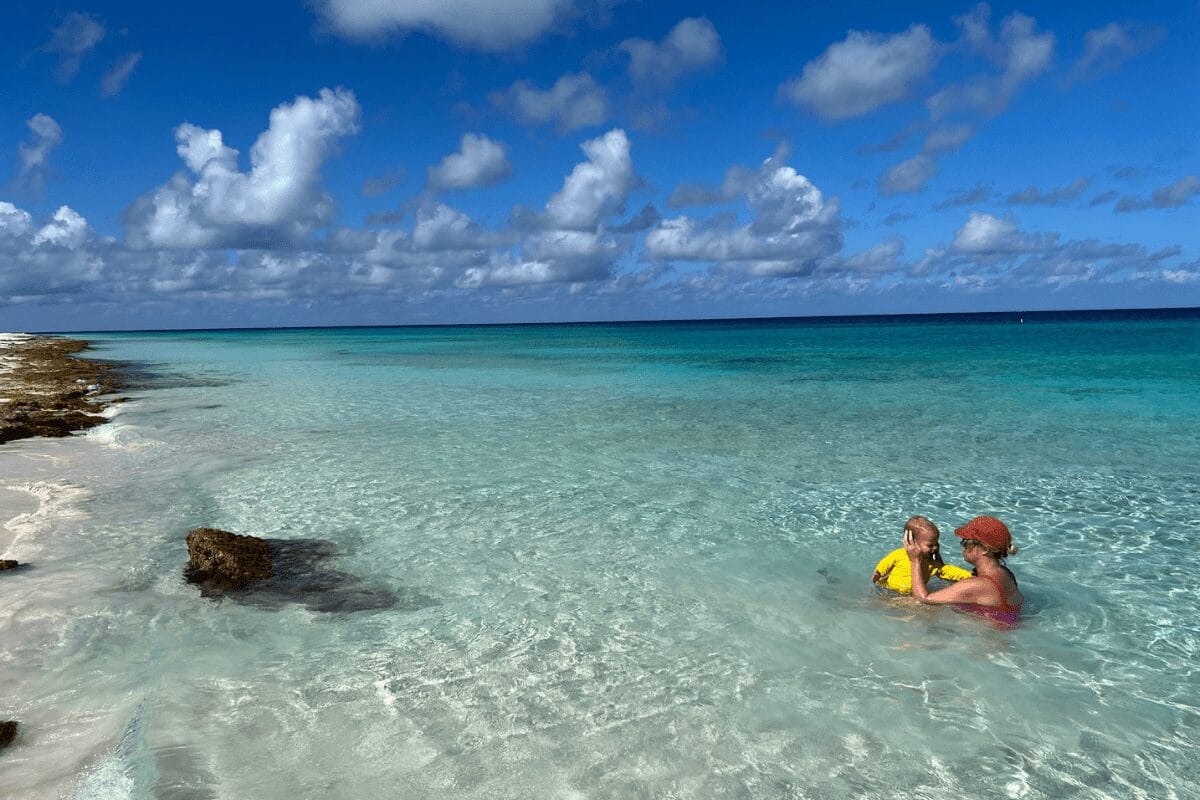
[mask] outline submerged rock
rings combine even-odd
[[[8,721],[0,721],[0,748],[6,747],[13,742],[16,737],[18,730],[18,722],[10,720]]]
[[[202,596],[210,598],[228,598],[240,603],[277,609],[289,603],[303,604],[312,610],[332,613],[376,610],[398,607],[402,610],[416,610],[438,604],[436,600],[412,589],[396,590],[370,583],[355,575],[329,567],[329,563],[337,554],[337,547],[331,542],[319,539],[264,539],[238,535],[212,528],[199,528],[188,534],[188,547],[192,558],[185,572],[186,579],[200,585]],[[229,552],[235,547],[252,551],[257,578],[235,582],[226,577],[214,580],[209,577],[214,572],[221,575],[229,574],[223,565],[234,558]],[[217,559],[223,563],[215,570],[206,566]],[[202,551],[202,565],[197,566],[197,550]]]
[[[272,565],[269,547],[266,541],[257,537],[240,535],[214,528],[198,528],[190,531],[186,538],[189,555],[189,561],[184,571],[184,577],[190,582],[200,584],[203,593],[244,588],[257,581],[269,579],[272,575]]]

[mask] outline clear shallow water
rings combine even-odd
[[[1197,527],[1200,523],[1200,317],[1157,318],[725,323],[95,335],[102,356],[146,363],[155,376],[106,426],[73,441],[16,443],[0,451],[0,487],[41,492],[43,509],[9,524],[8,554],[35,566],[5,578],[0,596],[0,686],[13,687],[2,711],[25,724],[19,746],[0,757],[0,787],[18,797],[184,798],[869,797],[1197,797],[1200,715]],[[1023,551],[1011,561],[1027,598],[1026,621],[1010,633],[953,613],[882,601],[869,586],[870,570],[914,512],[934,518],[956,557],[952,528],[979,512],[1006,519]],[[339,547],[336,568],[399,594],[394,608],[345,614],[204,600],[180,579],[186,530],[202,524],[273,538],[325,538]]]

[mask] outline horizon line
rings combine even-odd
[[[131,333],[242,332],[259,331],[344,330],[364,329],[503,327],[634,325],[659,325],[693,323],[779,322],[788,321],[833,322],[877,321],[919,318],[925,319],[944,318],[1018,316],[1043,317],[1050,315],[1128,314],[1161,312],[1200,316],[1200,306],[1167,306],[1067,309],[1018,309],[994,311],[915,312],[883,314],[785,315],[677,318],[606,319],[514,322],[467,322],[421,323],[247,326],[176,328],[135,328],[52,330],[25,331],[32,335]]]

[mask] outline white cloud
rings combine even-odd
[[[620,252],[615,242],[596,232],[584,231],[551,230],[537,233],[524,243],[520,253],[514,254],[494,252],[487,266],[466,269],[456,284],[463,288],[477,288],[485,286],[514,286],[595,281],[609,277],[613,263]]]
[[[467,133],[462,137],[459,151],[448,155],[436,166],[429,169],[428,180],[431,187],[446,189],[461,189],[494,185],[511,175],[512,170],[506,156],[505,146],[482,135]]]
[[[1132,23],[1120,24],[1113,22],[1101,28],[1088,31],[1084,36],[1084,52],[1072,66],[1064,82],[1068,85],[1085,80],[1090,80],[1115,71],[1128,59],[1155,46],[1163,35],[1162,29],[1140,26]]]
[[[1057,234],[1027,234],[1020,231],[1014,219],[1001,219],[985,213],[973,212],[966,223],[956,232],[952,245],[953,252],[982,256],[1037,252],[1053,245]]]
[[[801,76],[786,83],[780,89],[793,103],[806,106],[825,119],[838,120],[859,116],[908,96],[914,86],[928,75],[939,59],[941,51],[925,25],[913,25],[905,32],[888,36],[851,30],[846,39],[830,46],[821,56],[805,65]]]
[[[669,86],[683,75],[710,66],[721,58],[721,41],[716,29],[708,19],[702,17],[681,19],[660,43],[638,38],[625,39],[619,47],[630,55],[629,73],[636,82]]]
[[[936,160],[926,154],[922,154],[895,165],[887,170],[880,180],[880,192],[885,195],[916,192],[922,190],[933,176],[937,173],[938,167]]]
[[[70,12],[59,26],[53,31],[51,39],[40,48],[45,52],[59,55],[59,61],[56,71],[56,77],[61,81],[69,81],[78,74],[82,60],[105,36],[105,27],[91,16],[77,12]]]
[[[615,129],[599,137],[585,142],[580,146],[589,160],[578,164],[565,179],[561,190],[553,195],[546,204],[546,217],[555,228],[574,230],[594,230],[604,216],[622,212],[628,195],[639,183],[632,164],[629,140],[623,130]]]
[[[106,97],[112,97],[118,95],[123,89],[142,57],[140,51],[123,55],[103,76],[100,84],[101,94]]]
[[[840,263],[843,269],[859,275],[879,275],[898,271],[901,268],[898,259],[904,248],[904,241],[898,237],[891,237],[883,242],[845,259]]]
[[[424,32],[461,46],[489,51],[502,51],[527,45],[575,13],[575,2],[568,0],[316,0],[316,9],[325,22],[339,35],[352,40],[377,40],[392,35],[403,35],[413,31]]]
[[[535,227],[510,249],[492,249],[486,263],[467,268],[456,280],[456,285],[466,288],[588,282],[607,278],[623,249],[604,227],[605,219],[623,212],[629,195],[640,183],[633,167],[628,137],[623,130],[615,129],[580,145],[588,160],[577,163],[565,179],[561,189],[547,200],[544,213],[533,220]],[[503,237],[492,237],[493,245]]]
[[[544,124],[553,122],[561,134],[581,128],[602,124],[608,118],[608,97],[604,89],[588,73],[567,74],[559,78],[549,90],[538,89],[525,80],[517,81],[504,92],[494,92],[488,97],[495,106],[509,109],[519,121],[525,124]]]
[[[0,296],[8,302],[22,302],[25,298],[87,293],[88,289],[99,283],[104,260],[97,251],[97,243],[85,219],[68,206],[61,206],[50,219],[38,225],[29,213],[7,202],[0,202]]]
[[[225,145],[220,130],[208,130],[186,123],[176,129],[177,151],[194,177],[180,171],[166,184],[137,200],[125,215],[128,240],[136,247],[188,248],[193,247],[275,247],[298,243],[316,226],[327,223],[332,215],[332,202],[318,186],[319,170],[341,137],[358,131],[359,106],[351,91],[322,89],[317,99],[301,96],[272,110],[268,129],[258,137],[250,152],[250,172],[244,173],[238,170],[237,151]]]
[[[62,129],[54,119],[48,115],[39,113],[27,120],[26,124],[31,134],[31,141],[19,145],[19,170],[14,182],[16,189],[34,194],[42,194],[49,170],[49,154],[63,139]]]
[[[7,201],[0,201],[0,237],[9,238],[15,238],[25,235],[32,227],[32,216],[24,210]]]
[[[414,251],[427,252],[438,252],[485,249],[496,242],[496,237],[491,236],[465,214],[444,204],[437,204],[431,207],[422,208],[418,211],[412,235],[412,243]]]
[[[72,209],[64,205],[57,210],[50,221],[39,229],[32,237],[32,244],[36,246],[41,245],[50,245],[73,250],[79,248],[89,236],[89,228],[85,219]]]
[[[1011,220],[1002,220],[988,214],[975,212],[971,214],[967,222],[956,233],[953,244],[954,249],[960,252],[977,253],[995,252],[999,248],[1008,249],[1007,245],[1018,235],[1015,222]]]
[[[731,264],[758,278],[810,274],[821,261],[837,253],[842,245],[837,201],[827,202],[817,187],[793,169],[773,157],[764,163],[757,177],[746,193],[746,203],[755,214],[752,223],[732,228],[712,223],[706,224],[684,216],[661,220],[645,237],[646,254],[656,259]]]

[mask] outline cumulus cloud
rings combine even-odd
[[[935,158],[922,154],[895,165],[887,170],[880,179],[880,193],[889,196],[902,193],[910,193],[922,190],[928,182],[938,171],[938,166]]]
[[[440,203],[420,209],[417,213],[412,235],[413,251],[420,252],[477,251],[498,243],[497,239],[463,213],[446,205]]]
[[[1089,206],[1093,207],[1113,201],[1118,197],[1118,193],[1114,190],[1108,190],[1092,198],[1089,202]]]
[[[77,12],[70,12],[52,34],[51,39],[42,46],[43,51],[57,55],[59,59],[55,74],[59,81],[68,82],[78,74],[83,58],[105,37],[105,27],[91,16]]]
[[[100,86],[101,94],[106,97],[112,97],[117,95],[121,92],[131,76],[134,69],[143,57],[139,51],[122,56],[102,77]]]
[[[560,133],[602,124],[608,117],[608,97],[604,89],[587,73],[563,75],[550,89],[541,90],[524,80],[516,82],[505,91],[492,93],[489,98],[494,106],[508,110],[523,124],[539,124],[554,123]]]
[[[61,206],[50,219],[38,225],[29,213],[7,202],[0,202],[0,295],[10,302],[21,302],[24,298],[74,292],[97,281],[103,261],[94,251],[94,237],[85,219],[68,206]]]
[[[1159,28],[1143,26],[1131,23],[1121,24],[1115,22],[1098,29],[1085,32],[1083,53],[1070,69],[1063,82],[1068,86],[1078,82],[1097,78],[1115,71],[1128,59],[1155,46],[1163,38],[1163,31]]]
[[[602,217],[623,212],[627,196],[640,183],[633,168],[628,137],[622,129],[615,129],[599,137],[585,142],[580,146],[589,160],[578,163],[564,181],[562,188],[550,198],[546,205],[546,218],[558,229],[586,230],[595,229]]]
[[[1189,175],[1170,185],[1161,188],[1154,191],[1149,199],[1133,197],[1123,197],[1117,204],[1114,210],[1118,213],[1125,213],[1140,210],[1174,208],[1189,204],[1192,197],[1200,194],[1200,177],[1193,175]]]
[[[1169,282],[1173,267],[1167,262],[1180,256],[1182,251],[1177,245],[1151,252],[1141,245],[1088,239],[1063,241],[1057,232],[1028,232],[1021,230],[1013,217],[999,218],[986,214],[972,213],[966,223],[956,231],[952,244],[929,248],[921,259],[909,267],[908,276],[944,287],[979,292],[1016,288],[1045,287],[1056,290],[1086,281],[1093,285],[1136,285],[1151,281]]]
[[[746,202],[755,217],[749,224],[729,228],[717,221],[706,223],[684,216],[661,220],[645,237],[646,255],[657,260],[685,261],[733,265],[756,277],[773,277],[811,274],[821,262],[840,251],[842,244],[838,202],[827,201],[817,187],[793,169],[772,158],[765,161],[755,180],[746,190]]]
[[[11,239],[22,236],[30,231],[33,225],[32,216],[27,212],[6,201],[0,201],[0,238]]]
[[[590,282],[609,277],[622,249],[605,224],[606,220],[623,212],[630,193],[641,184],[633,166],[629,139],[623,130],[615,129],[601,136],[584,142],[581,147],[587,159],[577,164],[565,178],[561,188],[546,201],[544,212],[530,220],[531,227],[513,247],[493,249],[488,255],[487,263],[467,268],[454,283],[461,288],[475,289],[487,286],[507,287],[538,284]]]
[[[1001,219],[985,213],[972,212],[966,223],[956,232],[952,245],[952,251],[980,256],[1035,252],[1050,247],[1058,236],[1041,234],[1027,234],[1020,231],[1017,226],[1016,221],[1010,218]]]
[[[507,159],[505,146],[483,135],[467,133],[462,136],[459,150],[446,156],[439,164],[428,171],[428,182],[431,187],[439,189],[462,189],[494,185],[511,175],[512,169]]]
[[[895,272],[901,268],[899,258],[904,249],[904,240],[898,236],[892,236],[882,242],[841,261],[838,266],[840,270],[847,271],[861,276],[882,275]]]
[[[805,65],[800,77],[785,83],[781,88],[782,94],[794,103],[807,107],[826,120],[840,120],[862,115],[908,96],[914,87],[930,73],[942,53],[926,25],[913,25],[905,32],[888,36],[851,30],[846,39],[830,46],[821,56]]]
[[[407,0],[317,0],[315,6],[319,15],[335,33],[350,40],[375,41],[416,31],[426,33],[460,46],[488,51],[502,51],[525,46],[577,13],[574,0],[441,0],[434,2]]]
[[[1059,187],[1043,192],[1035,186],[1030,186],[1023,190],[1009,195],[1006,202],[1015,205],[1040,205],[1051,206],[1060,205],[1076,198],[1084,192],[1090,185],[1090,179],[1083,177],[1078,177],[1066,186]]]
[[[19,165],[18,172],[14,180],[14,187],[19,191],[39,195],[43,192],[50,169],[49,162],[50,152],[63,141],[62,129],[54,119],[47,114],[38,113],[25,122],[31,134],[30,140],[19,145]]]
[[[319,190],[319,171],[340,138],[357,131],[360,111],[354,93],[344,89],[322,89],[316,99],[301,96],[272,110],[268,129],[259,136],[250,151],[250,172],[239,171],[237,151],[224,144],[221,131],[185,123],[176,129],[177,152],[192,175],[180,171],[167,183],[136,201],[126,213],[126,236],[134,246],[172,248],[281,246],[301,242],[314,227],[328,223],[333,213],[332,200]]]
[[[638,38],[625,39],[619,46],[630,56],[629,72],[635,83],[669,86],[685,74],[703,69],[717,62],[721,56],[721,41],[716,29],[707,18],[683,18],[660,43]]]

